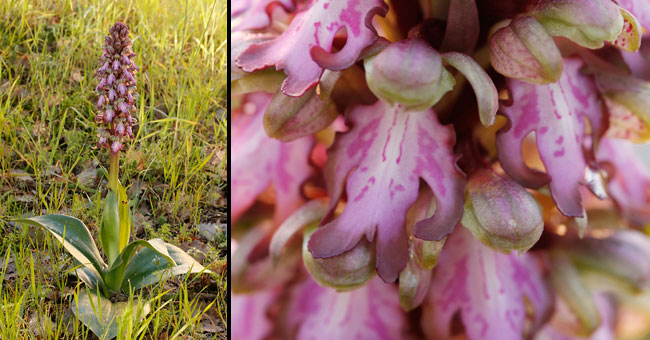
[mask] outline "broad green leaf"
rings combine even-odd
[[[58,241],[62,243],[65,249],[84,266],[92,265],[99,274],[107,267],[104,261],[103,261],[90,232],[83,222],[73,217],[56,214],[27,218],[15,219],[14,221],[38,226],[46,229],[52,233]]]
[[[117,194],[112,190],[108,192],[105,200],[102,220],[99,232],[101,245],[108,259],[109,266],[111,266],[119,254],[120,217]]]
[[[125,189],[122,185],[118,183],[119,196],[119,200],[118,205],[120,226],[119,233],[119,253],[128,245],[131,230],[132,220],[130,211],[128,203],[128,198]]]
[[[155,252],[167,261],[167,265],[170,266],[176,265],[174,261],[169,255],[165,242],[160,239],[153,239],[148,241],[144,240],[137,240],[127,245],[122,251],[108,271],[105,276],[107,285],[110,289],[116,292],[119,290],[123,282],[125,272],[132,258],[140,247],[144,247]]]
[[[71,273],[81,280],[91,289],[96,289],[97,287],[101,287],[102,291],[105,291],[105,287],[104,282],[101,275],[92,267],[82,265],[78,265],[77,267],[72,269]]]
[[[157,252],[147,248],[143,249],[136,254],[128,265],[122,285],[123,291],[129,291],[129,285],[135,290],[158,282],[170,276],[178,275],[187,273],[212,272],[204,268],[204,267],[181,249],[173,245],[165,243],[169,256],[177,264],[169,269],[169,261],[167,260]]]
[[[108,299],[97,294],[96,291],[85,289],[80,292],[76,298],[76,303],[72,304],[71,308],[76,317],[96,335],[101,339],[108,340],[117,337],[117,320],[124,312],[128,312],[129,302],[119,302],[113,303]],[[133,299],[131,306],[134,317],[141,319],[150,312],[150,304],[146,302],[138,314],[138,308],[140,304],[137,299]]]

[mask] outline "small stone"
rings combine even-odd
[[[201,223],[197,225],[200,234],[209,242],[216,241],[217,237],[220,231],[216,223]]]
[[[76,176],[78,185],[89,187],[93,186],[96,182],[97,178],[97,170],[94,166],[90,165],[88,165],[83,169],[81,173],[80,173]]]

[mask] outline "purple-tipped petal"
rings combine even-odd
[[[430,293],[425,300],[421,323],[427,339],[452,339],[451,329],[454,317],[458,312],[468,339],[475,340],[485,339],[518,340],[526,337],[524,331],[528,312],[524,300],[524,296],[534,309],[533,314],[532,331],[539,328],[544,322],[551,309],[549,291],[543,280],[540,267],[532,256],[528,254],[519,255],[513,254],[507,255],[494,251],[477,241],[466,228],[457,228],[448,238],[434,272]]]
[[[583,152],[583,142],[585,138],[585,118],[588,118],[594,137],[602,134],[604,114],[593,79],[580,73],[581,62],[573,59],[564,59],[565,70],[558,82],[545,85],[535,85],[516,80],[508,80],[513,102],[512,106],[502,106],[501,110],[510,119],[509,129],[498,132],[496,142],[500,161],[507,174],[516,181],[525,186],[535,188],[541,187],[550,180],[550,192],[557,206],[562,213],[568,216],[582,217],[582,198],[579,188],[585,177],[587,166]],[[522,158],[521,145],[523,140],[531,131],[535,131],[539,153],[546,168],[546,174],[533,171],[526,166]]]
[[[440,240],[454,228],[462,214],[464,176],[456,167],[452,147],[455,142],[453,130],[447,126],[441,126],[432,110],[420,112],[404,112],[400,106],[391,107],[379,100],[374,106],[361,106],[349,111],[348,117],[353,127],[348,133],[337,135],[334,145],[329,149],[325,173],[333,210],[341,197],[345,183],[348,200],[346,207],[338,218],[318,229],[308,244],[314,257],[329,257],[341,254],[356,245],[361,237],[376,241],[378,274],[387,282],[394,281],[408,260],[408,247],[404,224],[406,212],[417,199],[420,178],[424,180],[433,191],[437,202],[437,209],[432,217],[418,222],[415,227],[415,236],[426,240]]]
[[[231,186],[232,220],[236,221],[241,214],[253,204],[257,196],[272,184],[276,195],[276,222],[281,223],[303,203],[300,190],[301,183],[311,174],[311,169],[308,163],[309,155],[313,142],[312,137],[304,137],[289,143],[285,143],[269,138],[264,130],[263,123],[263,114],[271,99],[271,95],[263,92],[247,95],[242,106],[252,105],[255,109],[255,113],[249,117],[238,115],[233,122],[232,145],[234,146],[232,154],[232,182]]]
[[[364,286],[355,290],[347,292],[338,292],[334,289],[321,287],[314,281],[308,278],[296,286],[292,287],[287,309],[287,328],[295,331],[295,340],[328,339],[390,340],[403,340],[403,330],[405,326],[405,316],[401,310],[395,288],[377,279],[372,280]]]
[[[112,85],[115,80],[115,77],[113,73],[109,74],[109,75],[107,79],[107,85]]]
[[[112,88],[110,88],[108,94],[108,98],[109,102],[113,102],[114,101],[116,97],[116,93],[114,89]]]
[[[118,60],[114,60],[112,65],[112,69],[115,71],[117,71],[121,66],[120,62]]]
[[[317,83],[323,71],[323,64],[327,64],[327,69],[341,70],[347,68],[355,62],[364,48],[371,45],[378,38],[370,20],[377,14],[383,16],[387,11],[387,5],[381,0],[342,0],[338,1],[324,0],[312,0],[308,8],[296,15],[284,33],[277,38],[270,41],[252,45],[248,48],[236,59],[235,63],[245,71],[250,72],[272,66],[279,70],[285,70],[287,77],[283,83],[282,89],[285,94],[291,96],[299,96]],[[331,54],[332,45],[336,32],[342,28],[346,28],[347,38],[345,46],[338,53]]]

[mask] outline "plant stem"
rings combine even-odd
[[[119,152],[115,154],[111,154],[110,159],[109,181],[109,189],[114,190],[112,191],[117,192],[118,175],[119,167]]]

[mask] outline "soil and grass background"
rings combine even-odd
[[[138,292],[139,296],[150,300],[151,312],[145,319],[122,325],[117,339],[225,339],[227,321],[225,264],[226,252],[226,142],[227,2],[223,0],[0,0],[0,234],[0,339],[97,339],[72,313],[75,294],[84,287],[70,272],[74,262],[56,240],[43,230],[6,222],[10,218],[55,213],[67,214],[81,219],[96,237],[107,186],[108,153],[97,148],[94,122],[97,82],[94,77],[104,37],[115,22],[120,21],[128,25],[136,56],[138,90],[135,137],[126,147],[121,157],[120,180],[127,187],[135,223],[131,239],[161,238],[184,249],[216,274],[179,276]]]

